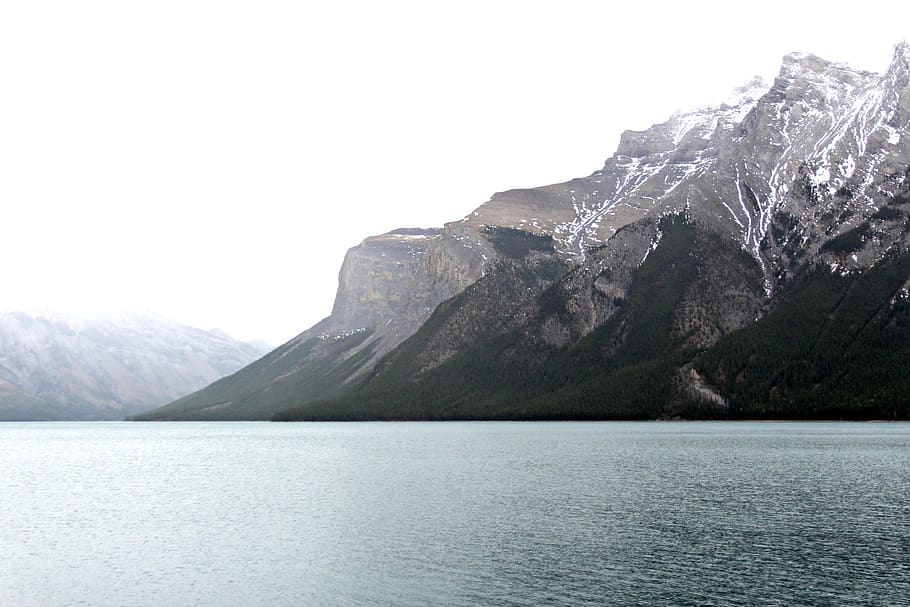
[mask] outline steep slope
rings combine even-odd
[[[280,413],[276,419],[587,419],[656,417],[664,414],[666,405],[679,399],[674,373],[725,325],[739,326],[760,311],[763,298],[758,264],[736,246],[680,216],[672,216],[616,234],[636,263],[630,266],[628,283],[622,292],[616,290],[609,249],[589,250],[586,264],[563,274],[555,252],[530,254],[520,260],[505,261],[463,293],[442,305],[418,332],[379,363],[373,373],[355,389],[325,402],[309,403]],[[657,246],[634,232],[650,233]],[[716,281],[718,274],[734,276],[732,280]],[[591,323],[592,313],[607,320]],[[734,302],[739,317],[730,318]],[[500,295],[505,291],[517,296],[506,299]]]
[[[149,416],[155,418],[261,417],[291,406],[284,418],[493,417],[596,417],[676,415],[726,415],[746,409],[732,403],[732,387],[711,384],[707,354],[722,338],[759,323],[817,272],[863,275],[906,250],[906,215],[902,205],[910,172],[910,45],[901,43],[886,74],[863,72],[804,53],[789,54],[771,85],[754,78],[720,105],[681,112],[643,132],[625,132],[616,153],[596,173],[561,184],[499,193],[464,218],[433,232],[398,232],[368,239],[345,259],[334,314],[257,365]]]
[[[502,225],[553,236],[563,254],[583,259],[586,247],[606,242],[622,227],[646,216],[684,211],[720,232],[738,240],[764,268],[769,292],[792,275],[792,269],[818,253],[818,249],[831,234],[848,231],[873,215],[901,184],[909,161],[907,126],[910,109],[910,44],[898,44],[889,70],[881,75],[863,72],[807,54],[795,53],[785,57],[779,76],[769,88],[757,78],[739,90],[724,104],[680,113],[646,131],[624,133],[619,148],[600,171],[570,182],[529,190],[515,190],[498,194],[462,221],[465,226]],[[850,261],[850,267],[867,268],[881,255]]]
[[[461,221],[466,226],[481,230],[484,225],[505,226],[553,236],[558,250],[567,257],[584,258],[586,249],[606,242],[622,227],[657,211],[673,212],[685,208],[691,184],[716,170],[720,157],[732,140],[735,127],[752,111],[768,87],[760,78],[755,78],[718,106],[704,107],[677,113],[667,121],[642,132],[630,131],[623,133],[617,151],[600,170],[589,176],[550,186],[499,193]]]
[[[0,317],[0,419],[115,419],[168,402],[180,394],[196,389],[240,368],[261,356],[263,351],[220,334],[200,330],[162,319],[136,315],[90,320],[38,313],[4,312]]]
[[[904,285],[910,275],[910,255],[905,253],[885,259],[868,272],[846,274],[832,273],[826,268],[818,268],[801,276],[777,307],[755,324],[729,335],[695,359],[693,372],[725,399],[728,405],[725,414],[737,418],[880,419],[910,419],[910,379],[905,372],[910,360],[910,305]]]
[[[401,229],[385,234],[371,237],[348,251],[339,275],[339,287],[331,315],[260,360],[235,374],[159,409],[136,416],[137,420],[190,419],[266,419],[290,403],[325,398],[338,392],[371,368],[377,360],[417,330],[439,303],[458,293],[483,273],[484,255],[473,247],[471,239],[456,230]]]
[[[464,311],[491,309],[479,284],[515,270],[500,264],[474,288],[444,306],[416,335],[391,354],[361,383],[330,401],[302,403],[278,415],[279,419],[610,417],[803,415],[807,386],[788,386],[786,396],[764,373],[742,374],[754,358],[730,355],[748,350],[749,341],[768,334],[785,339],[774,327],[779,317],[800,318],[792,339],[807,340],[815,319],[834,314],[819,341],[828,357],[814,370],[816,415],[902,416],[906,408],[858,405],[873,374],[837,367],[832,356],[855,341],[859,351],[888,342],[884,335],[900,335],[901,305],[881,309],[909,279],[900,260],[908,249],[905,203],[910,161],[910,46],[898,44],[891,66],[883,76],[859,71],[806,54],[787,55],[779,76],[769,88],[755,80],[722,106],[682,113],[642,133],[625,133],[618,150],[600,172],[563,184],[500,194],[455,225],[482,234],[493,224],[553,238],[554,253],[574,267],[528,304],[525,293],[511,295],[515,315],[528,319],[519,328],[506,316],[490,330],[490,320]],[[831,292],[875,321],[857,332],[853,315],[818,310],[794,312],[813,304],[798,295],[832,274],[846,281]],[[450,320],[462,315],[488,328],[474,340],[455,344],[439,365],[426,363],[441,358],[431,344],[448,341]],[[882,368],[897,368],[910,361],[902,347],[881,350],[876,358]],[[797,357],[763,362],[774,374],[808,352],[800,349]],[[770,385],[792,405],[766,408]],[[895,398],[905,384],[895,381],[880,393]],[[816,406],[824,394],[847,405]],[[838,334],[850,335],[837,350],[829,341]],[[857,382],[835,381],[826,375],[835,371]],[[732,384],[725,369],[732,364],[739,370]]]
[[[659,242],[633,271],[628,290],[610,303],[595,304],[602,294],[595,285],[607,275],[575,269],[542,289],[540,263],[503,264],[460,295],[442,305],[418,333],[384,359],[362,384],[335,398],[287,409],[274,416],[278,420],[450,419],[648,419],[670,417],[744,419],[910,419],[910,381],[904,372],[910,359],[910,238],[867,272],[833,272],[823,263],[807,268],[776,297],[772,311],[761,316],[764,303],[761,267],[746,253],[682,216],[667,216],[658,224]],[[585,333],[588,309],[614,307],[607,320]],[[497,294],[504,287],[522,295],[504,302]],[[553,332],[551,323],[557,319],[563,329]]]

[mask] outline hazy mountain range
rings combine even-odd
[[[624,133],[616,153],[596,173],[561,184],[499,193],[464,218],[436,230],[402,230],[369,238],[347,254],[332,316],[244,369],[150,414],[144,419],[364,419],[762,417],[909,417],[910,382],[905,373],[910,356],[910,46],[902,42],[885,74],[864,72],[808,54],[788,54],[774,83],[751,80],[722,104],[678,113],[645,131]]]
[[[117,419],[167,403],[182,395],[197,389],[252,362],[269,349],[239,342],[219,330],[205,331],[149,315],[123,315],[91,319],[44,312],[4,311],[0,313],[0,420],[99,419]]]

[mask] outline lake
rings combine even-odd
[[[910,598],[910,424],[842,423],[256,423],[10,423],[0,424],[0,604],[13,606],[112,605],[124,606],[383,605],[549,605],[684,606],[909,605]]]

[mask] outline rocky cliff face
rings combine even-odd
[[[669,120],[643,132],[629,131],[623,133],[617,152],[606,162],[603,168],[589,176],[564,183],[533,189],[515,190],[499,193],[463,220],[467,226],[501,225],[553,236],[560,254],[577,261],[583,259],[587,248],[605,243],[622,227],[652,214],[685,208],[687,186],[712,170],[722,148],[732,137],[733,128],[751,111],[768,87],[761,79],[754,79],[718,107],[707,107],[678,113]]]
[[[455,226],[442,229],[404,228],[368,238],[348,251],[339,274],[339,285],[332,314],[252,365],[231,376],[136,419],[264,419],[293,402],[306,402],[331,396],[363,377],[386,354],[415,332],[440,303],[454,296],[482,275],[490,248],[482,236]]]
[[[890,68],[884,75],[863,72],[807,54],[796,53],[786,56],[779,75],[770,87],[757,78],[738,90],[723,104],[680,113],[644,132],[624,132],[618,149],[601,170],[585,178],[532,190],[515,190],[498,194],[462,221],[466,226],[504,225],[553,236],[562,255],[583,260],[587,248],[608,242],[618,230],[645,217],[683,211],[722,234],[737,240],[763,266],[768,292],[792,276],[797,266],[816,257],[825,241],[833,235],[849,231],[871,218],[902,187],[910,157],[907,128],[910,106],[910,45],[897,45]],[[846,269],[866,269],[897,243],[897,234],[886,226],[889,237],[879,238],[854,259],[826,258]]]
[[[8,312],[0,314],[0,391],[6,395],[0,397],[0,419],[121,419],[130,414],[169,402],[181,394],[201,387],[248,364],[263,354],[261,350],[218,333],[200,330],[153,317],[129,316],[100,320],[83,320],[52,315]]]
[[[713,413],[735,411],[735,394],[760,394],[732,388],[724,366],[752,345],[723,350],[731,335],[776,333],[781,314],[789,319],[798,294],[823,288],[832,301],[854,301],[856,310],[868,310],[869,345],[900,324],[908,276],[892,288],[910,246],[910,45],[899,44],[886,74],[863,72],[807,54],[789,54],[771,85],[754,78],[722,104],[681,112],[645,131],[624,133],[616,153],[594,174],[561,184],[499,193],[467,216],[437,232],[394,233],[369,239],[347,256],[334,314],[269,357],[279,374],[257,366],[257,381],[233,384],[250,394],[281,393],[257,414],[284,405],[298,405],[289,417],[351,418],[388,417],[630,417],[680,414],[698,400]],[[864,280],[889,295],[890,305],[850,294]],[[234,402],[226,384],[217,395],[185,401],[182,415],[203,403]],[[793,341],[810,349],[823,341],[800,334],[806,325],[795,324]],[[334,374],[331,383],[302,382],[315,368]],[[836,365],[819,353],[814,375],[829,373]],[[776,382],[776,362],[761,381]],[[841,328],[828,322],[815,337]],[[287,376],[302,380],[285,392]],[[332,348],[316,344],[315,339],[332,340]],[[729,352],[713,360],[705,351]],[[516,410],[514,399],[531,403]],[[841,277],[828,285],[825,275]]]
[[[375,332],[384,342],[377,350],[384,353],[418,328],[438,304],[456,294],[479,277],[482,271],[482,257],[454,235],[452,230],[399,229],[386,234],[370,237],[348,251],[339,275],[339,286],[329,323],[337,332],[365,328]]]
[[[684,213],[690,220],[738,244],[761,268],[765,302],[745,293],[751,289],[744,288],[728,314],[698,340],[704,345],[767,311],[772,295],[808,265],[821,262],[841,271],[855,271],[870,267],[892,250],[906,249],[904,198],[910,154],[907,131],[910,118],[910,45],[899,44],[886,74],[862,72],[806,54],[794,53],[785,58],[779,75],[771,86],[756,78],[737,90],[722,104],[679,113],[646,131],[624,133],[617,151],[600,170],[587,177],[541,188],[501,192],[455,225],[481,234],[486,225],[507,226],[553,237],[557,252],[576,267],[562,285],[571,316],[544,321],[543,332],[553,344],[563,345],[587,334],[607,319],[627,292],[633,271],[660,240],[657,219],[667,214]],[[706,279],[700,293],[710,293],[712,280]],[[689,306],[695,316],[705,306]],[[825,244],[843,234],[842,243]]]
[[[292,349],[315,338],[334,338],[358,332],[369,332],[369,337],[345,356],[355,356],[362,352],[368,352],[368,359],[361,369],[366,369],[379,358],[417,330],[441,302],[455,295],[482,275],[485,255],[480,247],[486,246],[482,238],[465,234],[457,228],[435,229],[402,228],[382,235],[370,237],[348,251],[339,274],[339,285],[332,314],[316,326],[292,340],[287,347]],[[472,236],[477,243],[472,245]]]
[[[455,225],[465,232],[484,236],[493,225],[553,238],[555,252],[570,268],[543,291],[534,289],[524,273],[497,257],[481,281],[441,308],[413,338],[395,350],[358,389],[327,403],[299,407],[282,416],[294,418],[628,417],[673,415],[746,416],[768,411],[791,415],[850,415],[876,411],[875,398],[862,402],[846,380],[852,374],[837,360],[848,358],[843,335],[851,335],[857,350],[870,349],[887,369],[907,355],[901,348],[874,349],[872,345],[896,338],[905,322],[903,304],[909,277],[900,275],[910,246],[906,205],[910,203],[909,46],[901,43],[886,74],[862,72],[806,54],[789,54],[771,86],[755,78],[721,105],[682,112],[643,132],[626,132],[617,151],[599,172],[562,184],[500,193]],[[488,302],[521,275],[521,289],[510,296],[508,314]],[[900,394],[901,382],[863,379],[857,385],[878,385],[883,394]],[[768,336],[788,341],[787,356],[768,357]],[[805,308],[804,294],[819,291],[819,321]],[[758,360],[761,368],[749,371],[749,362]],[[444,352],[441,342],[458,345]],[[777,399],[770,409],[762,399]]]
[[[359,246],[348,251],[339,275],[339,285],[332,313],[333,320],[341,325],[349,327],[374,327],[392,318],[420,318],[424,313],[431,296],[429,292],[431,288],[425,271],[426,241],[439,238],[439,230],[398,230],[387,234],[368,238]]]

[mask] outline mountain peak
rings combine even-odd
[[[739,108],[747,105],[749,110],[761,96],[768,92],[770,86],[761,76],[757,75],[750,80],[732,90],[730,95],[719,105],[720,110]],[[738,122],[744,116],[739,116],[733,121]]]
[[[733,88],[733,96],[739,96],[752,95],[756,93],[760,94],[766,91],[770,85],[765,81],[763,77],[759,75],[755,75],[754,77],[740,86]]]
[[[831,62],[816,55],[811,53],[797,52],[793,52],[783,56],[783,63],[784,67],[791,66],[797,66],[804,69],[809,69],[815,71],[822,71],[829,66]]]
[[[732,90],[728,97],[719,103],[682,109],[672,114],[668,121],[654,125],[643,131],[623,131],[617,155],[639,158],[652,154],[668,153],[676,149],[687,135],[694,132],[702,139],[708,139],[720,120],[732,124],[740,122],[762,95],[766,93],[770,87],[761,76],[757,76]]]
[[[820,344],[838,361],[846,356],[829,346],[852,343],[841,335],[849,326],[873,331],[872,315],[885,315],[866,352],[875,352],[894,326],[909,326],[910,308],[896,302],[910,291],[908,275],[910,252],[910,188],[905,67],[910,47],[898,44],[893,80],[802,52],[788,55],[772,87],[756,77],[735,89],[725,102],[684,110],[642,131],[624,131],[615,154],[593,174],[558,184],[501,192],[434,238],[420,230],[400,230],[367,239],[346,255],[332,316],[246,370],[149,415],[154,418],[192,419],[273,414],[282,406],[300,406],[290,418],[372,419],[524,417],[536,405],[572,419],[603,407],[595,416],[674,415],[694,399],[708,404],[707,414],[725,416],[744,394],[737,386],[747,384],[757,407],[778,406],[777,391],[787,389],[815,404],[814,385],[782,386],[775,378]],[[800,344],[785,361],[749,366],[753,337],[740,333],[745,346],[733,353],[721,346],[696,370],[691,351],[706,352],[723,337],[757,325],[785,347]],[[817,313],[790,344],[792,307],[776,318],[766,313],[802,300]],[[907,354],[902,350],[886,357],[887,368],[899,369]],[[831,300],[815,305],[816,285],[823,285]],[[841,308],[852,316],[831,322]],[[855,304],[840,305],[847,295],[858,297]],[[903,382],[889,394],[907,393]],[[653,410],[634,408],[651,401]]]
[[[880,75],[867,71],[857,69],[845,63],[828,60],[811,53],[794,52],[784,56],[778,79],[793,80],[804,78],[812,80],[823,79],[831,79],[848,82],[855,86],[870,77]]]
[[[896,69],[902,69],[905,71],[910,69],[910,44],[905,39],[895,44],[893,56],[889,71],[893,71]]]

